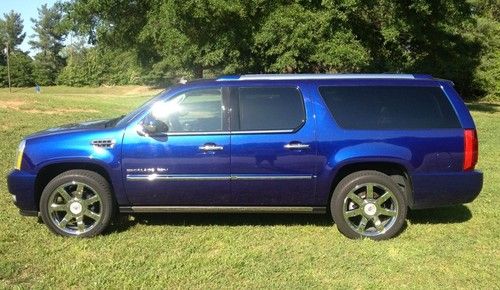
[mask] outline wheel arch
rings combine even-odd
[[[79,169],[83,170],[87,170],[95,172],[104,177],[109,184],[113,195],[116,199],[115,191],[111,177],[107,169],[102,165],[97,163],[89,162],[80,162],[60,162],[48,164],[45,165],[39,169],[35,181],[35,186],[34,190],[35,196],[35,201],[38,211],[41,195],[44,189],[49,182],[58,175],[69,170]]]
[[[329,204],[333,194],[333,192],[341,180],[352,173],[365,170],[373,170],[381,172],[392,177],[395,176],[402,176],[405,181],[404,195],[405,195],[408,206],[413,206],[413,189],[410,175],[410,171],[406,165],[402,162],[399,162],[395,160],[354,160],[340,164],[333,173],[330,184],[328,203]]]

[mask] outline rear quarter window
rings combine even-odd
[[[380,130],[385,129],[422,129],[445,128],[460,128],[460,124],[452,107],[443,91],[438,87],[394,86],[321,86],[319,91],[337,123],[343,128],[350,129]]]

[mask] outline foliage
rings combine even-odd
[[[67,51],[68,55],[67,60],[67,64],[60,73],[57,82],[59,84],[71,86],[89,86],[112,85],[121,85],[138,82],[140,77],[141,70],[134,53],[129,51],[121,51],[117,50],[101,49],[97,47],[81,48],[70,47]]]
[[[33,69],[32,60],[30,56],[23,52],[16,51],[10,53],[10,61],[11,83],[12,87],[25,87],[34,85],[32,74]],[[7,64],[0,64],[0,87],[8,87]]]
[[[0,19],[0,35],[1,47],[6,47],[3,45],[8,43],[9,51],[15,50],[14,49],[23,42],[26,35],[26,33],[23,33],[24,26],[23,24],[23,20],[20,13],[16,13],[16,12],[12,10],[8,13],[4,14],[4,19]]]
[[[294,73],[315,72],[345,73],[350,72],[398,72],[431,74],[436,77],[453,80],[462,96],[467,99],[477,99],[485,96],[489,99],[500,99],[500,32],[498,0],[320,0],[279,0],[275,1],[253,0],[153,0],[132,1],[112,0],[73,0],[56,3],[52,8],[45,5],[40,8],[38,19],[34,19],[36,36],[30,43],[37,52],[33,64],[34,81],[46,85],[55,83],[82,86],[109,84],[165,84],[181,77],[197,78],[236,73],[290,72]],[[18,36],[17,43],[22,40],[22,19],[12,11],[9,17]],[[63,41],[68,33],[76,38],[86,40],[87,44],[75,49],[73,42],[68,45]],[[7,35],[0,24],[0,35]]]
[[[475,81],[476,90],[479,91],[476,95],[486,95],[486,99],[496,100],[500,100],[500,5],[499,1],[477,0],[474,4],[477,14],[476,18],[477,24],[474,28],[475,34],[481,44],[483,49],[480,62],[475,71]]]
[[[59,73],[65,64],[65,59],[59,54],[64,46],[63,43],[67,30],[62,21],[63,17],[60,5],[49,7],[45,4],[38,9],[39,19],[31,19],[34,24],[34,30],[36,34],[36,39],[34,39],[29,42],[33,49],[38,51],[34,59],[34,70],[33,74],[36,83],[43,85],[51,85],[55,84],[56,79]]]

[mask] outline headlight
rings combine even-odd
[[[15,169],[19,170],[21,169],[21,165],[26,142],[24,139],[19,145],[16,155],[16,160]]]

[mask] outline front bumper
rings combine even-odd
[[[415,174],[411,176],[413,188],[413,203],[410,208],[417,209],[439,207],[468,203],[473,201],[477,197],[481,190],[483,185],[483,173],[479,171],[467,171],[465,172],[444,173],[426,174]]]
[[[7,179],[8,191],[14,196],[13,199],[14,203],[20,210],[21,214],[26,215],[35,215],[38,211],[38,201],[35,195],[35,187],[36,175],[31,174],[24,171],[18,170],[13,170],[8,174]]]

